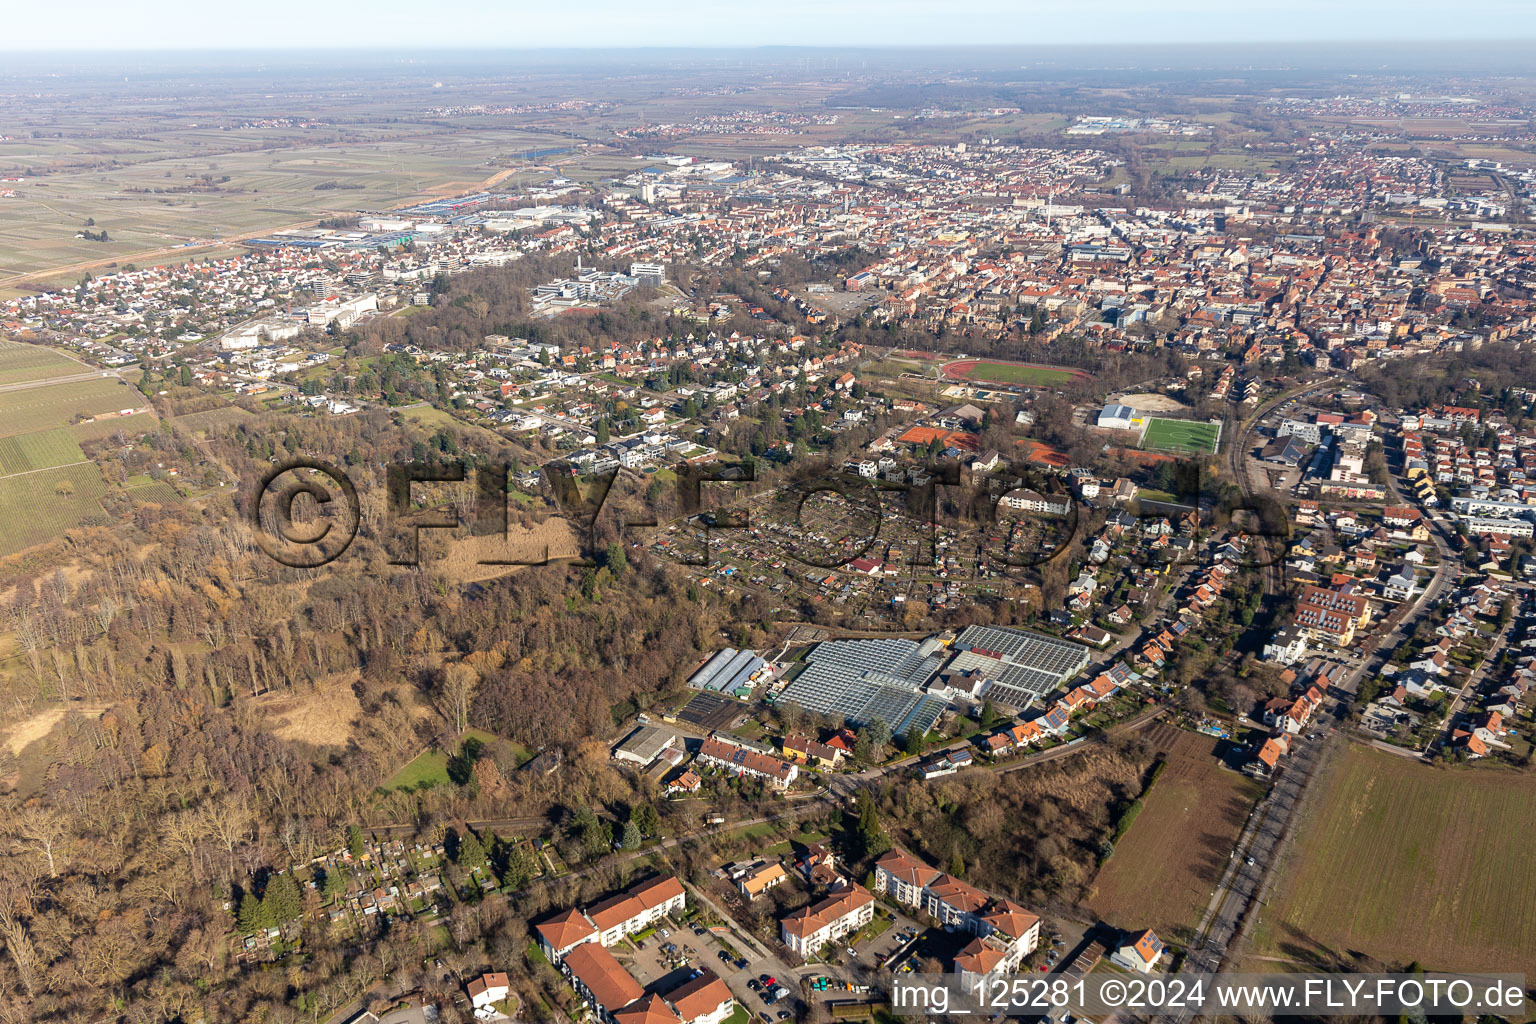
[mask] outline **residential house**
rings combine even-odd
[[[861,928],[873,919],[875,900],[869,891],[858,885],[852,885],[847,889],[833,893],[821,901],[793,912],[781,920],[781,939],[789,949],[802,958],[813,956],[827,944]]]
[[[1126,936],[1122,943],[1110,957],[1111,961],[1119,965],[1141,973],[1150,973],[1156,966],[1164,951],[1164,946],[1152,930],[1148,929],[1138,934]]]
[[[483,974],[466,985],[466,991],[474,1008],[479,1011],[507,999],[511,992],[509,978],[505,972]]]

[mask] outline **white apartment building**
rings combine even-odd
[[[781,940],[794,952],[803,958],[813,955],[825,945],[859,929],[873,920],[875,901],[873,895],[860,886],[854,884],[851,888],[834,893],[822,901],[789,914],[781,920]]]

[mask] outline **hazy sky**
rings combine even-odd
[[[70,0],[10,5],[0,50],[254,48],[578,47],[651,46],[1079,44],[1536,38],[1536,0],[1280,0],[1267,4],[1244,0],[913,0],[583,0],[573,3],[518,0],[171,0]]]

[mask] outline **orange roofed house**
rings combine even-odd
[[[662,918],[665,913],[684,910],[685,892],[675,877],[652,878],[583,912],[575,907],[534,926],[542,947],[603,1024],[719,1024],[732,1014],[736,1003],[727,987],[709,970],[667,993],[647,993],[608,950],[607,945]]]
[[[710,736],[702,742],[697,758],[700,763],[717,767],[739,776],[745,775],[759,778],[778,788],[788,788],[798,776],[798,767],[793,763],[747,747],[735,745],[716,736]]]
[[[569,951],[559,966],[578,993],[593,1009],[600,1020],[613,1024],[615,1020],[614,1012],[638,1000],[644,993],[643,988],[631,977],[606,948],[595,943],[584,943]]]
[[[719,1024],[732,1014],[735,1006],[734,998],[724,982],[707,970],[700,975],[667,994],[667,998],[680,1020],[687,1024]]]
[[[781,940],[794,952],[803,958],[813,955],[828,943],[857,930],[873,920],[875,900],[873,896],[861,886],[853,884],[850,888],[837,892],[816,903],[793,912],[781,919]]]
[[[1370,619],[1367,599],[1362,595],[1316,586],[1307,586],[1296,604],[1295,625],[1309,639],[1323,641],[1343,648],[1352,643],[1357,629],[1366,625]]]
[[[510,983],[508,975],[502,972],[484,974],[478,978],[471,980],[465,988],[475,1009],[482,1009],[507,999],[510,994]]]
[[[672,913],[681,913],[686,907],[686,894],[680,882],[673,876],[663,876],[640,883],[625,892],[595,904],[587,910],[572,908],[535,925],[540,945],[551,961],[557,964],[577,947],[591,942],[607,947],[615,944],[625,936],[639,931]]]
[[[1040,918],[1007,899],[993,896],[957,878],[933,868],[907,852],[894,848],[875,863],[875,888],[907,906],[921,909],[945,925],[977,936],[955,958],[955,969],[965,975],[972,975],[971,983],[987,974],[1012,972],[1038,946]]]
[[[1134,935],[1127,935],[1126,939],[1111,957],[1112,962],[1142,973],[1150,973],[1157,964],[1163,953],[1165,947],[1152,930],[1149,929]]]

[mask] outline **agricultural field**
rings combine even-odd
[[[99,470],[92,462],[17,476],[0,478],[0,555],[6,555],[56,538],[66,530],[94,522],[104,523],[108,520],[99,501],[108,490]]]
[[[85,456],[73,434],[67,427],[0,438],[0,476],[6,476],[86,461]]]
[[[125,417],[111,416],[93,421],[76,424],[69,428],[72,435],[82,442],[110,437],[122,433],[131,436],[156,429],[156,420],[154,416],[146,412]]]
[[[77,414],[91,416],[117,412],[126,408],[142,408],[148,403],[140,393],[114,377],[96,377],[83,380],[51,383],[0,393],[0,436],[9,436],[69,426]]]
[[[1215,754],[1217,739],[1161,723],[1146,734],[1154,749],[1167,754],[1167,765],[1145,798],[1143,809],[1097,875],[1091,908],[1107,922],[1120,927],[1151,927],[1167,940],[1187,941],[1197,926],[1250,811],[1262,792],[1261,784],[1223,766]]]
[[[125,489],[136,501],[157,503],[162,505],[179,504],[182,499],[180,494],[172,485],[165,481],[144,477],[140,479],[132,479],[125,485]]]
[[[90,371],[90,368],[59,352],[37,345],[5,341],[0,341],[0,385],[13,384]]]
[[[0,344],[0,556],[51,540],[80,525],[108,521],[100,501],[109,489],[97,466],[87,461],[79,442],[126,431],[153,428],[154,416],[144,413],[126,417],[113,415],[127,408],[142,408],[148,404],[139,392],[115,376],[106,376],[60,353],[38,346]],[[159,485],[135,495],[142,500],[167,501],[167,487]],[[91,422],[76,422],[81,416],[105,418]]]
[[[241,407],[231,405],[172,417],[178,426],[194,431],[207,431],[247,423],[254,419],[254,414]]]
[[[1310,963],[1359,951],[1388,963],[1420,962],[1428,970],[1495,970],[1536,974],[1536,873],[1529,855],[1529,838],[1536,829],[1536,808],[1528,775],[1497,769],[1442,769],[1361,745],[1351,745],[1316,783],[1315,804],[1308,807],[1275,889],[1276,896],[1261,916],[1255,934],[1255,952]]]
[[[385,208],[479,187],[506,166],[527,169],[524,153],[548,147],[548,136],[504,128],[458,134],[443,125],[406,122],[353,127],[345,132],[253,127],[230,133],[214,125],[168,124],[152,116],[141,121],[142,137],[118,124],[110,168],[88,147],[76,148],[66,139],[26,139],[6,148],[5,166],[17,172],[34,165],[50,168],[44,179],[19,183],[0,231],[0,294],[22,294],[37,287],[71,285],[84,270],[110,262],[148,264],[240,252],[231,242],[365,208]],[[100,242],[75,237],[90,221],[111,240]],[[95,138],[97,125],[82,126],[83,137]],[[505,174],[499,183],[515,185]]]
[[[1153,451],[1177,451],[1192,454],[1214,454],[1218,448],[1221,430],[1220,425],[1201,421],[1166,419],[1154,417],[1148,420],[1142,442],[1142,448]]]
[[[1092,376],[1083,371],[1058,367],[987,360],[961,360],[946,364],[943,369],[944,374],[951,379],[985,382],[1034,387],[1058,387],[1090,380]]]

